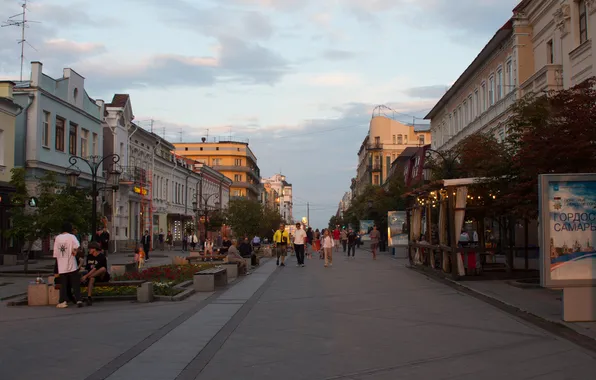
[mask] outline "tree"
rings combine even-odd
[[[28,206],[30,196],[26,181],[26,172],[24,168],[12,168],[11,184],[16,190],[12,198],[14,206],[11,211],[12,228],[7,231],[7,236],[14,238],[18,243],[23,252],[24,270],[28,271],[28,260],[33,244],[38,240],[60,232],[65,221],[71,222],[81,233],[91,233],[91,201],[87,199],[85,191],[81,190],[64,188],[57,184],[55,174],[48,171],[40,180],[36,187],[37,203],[36,207]]]
[[[283,221],[281,216],[278,210],[267,207],[262,207],[262,214],[261,221],[259,229],[259,236],[263,238],[268,238],[271,240],[274,232],[279,226]]]
[[[235,199],[230,201],[226,215],[227,220],[233,231],[236,237],[252,236],[260,232],[262,211],[262,206],[259,202],[246,199]]]

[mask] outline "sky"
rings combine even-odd
[[[501,25],[507,21],[518,0],[106,0],[95,2],[80,0],[31,0],[28,5],[30,22],[26,34],[24,79],[30,78],[30,61],[42,61],[46,75],[61,77],[63,68],[70,67],[86,78],[86,89],[90,97],[109,101],[115,93],[130,93],[136,123],[148,129],[152,119],[154,131],[173,142],[196,141],[207,135],[248,139],[250,147],[257,157],[262,177],[268,177],[281,171],[293,186],[295,220],[306,215],[306,202],[310,203],[311,226],[325,227],[356,173],[358,149],[367,133],[373,109],[380,104],[390,107],[399,121],[424,125],[422,119],[471,62]],[[18,79],[20,70],[20,29],[15,27],[0,28],[0,79]],[[21,11],[22,0],[0,0],[0,22]]]

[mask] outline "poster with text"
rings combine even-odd
[[[369,234],[371,230],[372,230],[374,225],[374,221],[372,220],[360,220],[360,227],[359,232],[361,239],[361,241],[369,241],[370,239]]]
[[[593,282],[596,278],[596,250],[594,246],[596,235],[596,181],[586,180],[575,181],[565,180],[542,181],[541,190],[543,198],[541,203],[542,207],[543,222],[542,226],[544,263],[543,274],[547,283],[564,282],[576,283],[581,282]]]
[[[388,211],[388,245],[393,246],[408,245],[408,236],[405,231],[406,217],[406,211]]]

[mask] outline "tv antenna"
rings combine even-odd
[[[40,23],[37,21],[27,20],[27,0],[23,0],[23,2],[21,5],[23,12],[12,16],[0,26],[3,27],[15,26],[21,28],[21,39],[17,42],[21,45],[20,68],[20,81],[23,81],[24,50],[25,43],[33,49],[37,51],[25,38],[25,28],[28,28],[28,23]]]

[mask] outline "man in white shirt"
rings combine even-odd
[[[305,244],[307,237],[305,230],[301,228],[301,223],[296,223],[296,230],[293,237],[294,249],[296,254],[297,262],[297,266],[304,267],[305,248]]]
[[[76,256],[77,250],[80,246],[79,242],[76,237],[72,234],[72,225],[68,222],[64,222],[62,230],[63,232],[55,238],[53,249],[53,257],[56,258],[60,283],[60,292],[58,308],[68,308],[67,299],[68,288],[73,290],[74,301],[79,308],[83,306],[80,293],[80,279],[78,261]]]

